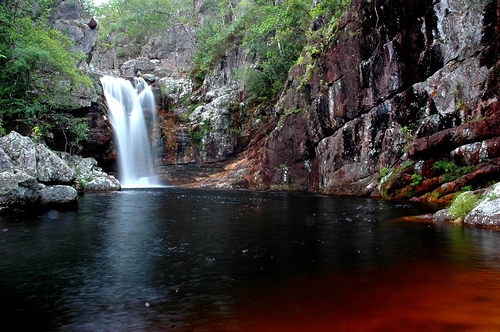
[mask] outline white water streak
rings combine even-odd
[[[160,185],[154,169],[152,150],[145,118],[145,114],[151,118],[151,122],[154,127],[157,120],[156,116],[154,95],[151,89],[142,78],[134,78],[135,89],[129,80],[106,76],[101,79],[109,111],[110,121],[112,125],[117,146],[117,153],[119,172],[118,176],[123,188],[151,187]]]

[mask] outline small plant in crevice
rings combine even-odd
[[[383,178],[393,171],[395,169],[391,168],[387,168],[385,165],[380,171],[380,177]]]
[[[410,184],[411,186],[415,186],[421,184],[423,180],[422,176],[419,174],[415,173],[411,175],[412,182]]]
[[[406,141],[405,145],[403,148],[403,152],[405,153],[408,149],[410,145],[410,141],[412,140],[413,136],[412,130],[406,126],[404,126],[398,130],[398,133],[404,135],[404,137]]]
[[[441,160],[443,161],[435,161],[432,166],[433,170],[443,173],[443,182],[450,182],[455,180],[473,171],[474,167],[473,165],[467,166],[458,166],[452,162]]]

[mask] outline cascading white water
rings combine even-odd
[[[152,127],[156,125],[155,99],[152,90],[142,78],[134,78],[135,89],[130,81],[114,77],[106,76],[101,79],[109,111],[110,121],[114,130],[117,153],[119,172],[118,176],[123,188],[151,187],[160,185],[159,181],[154,169],[152,151],[148,129],[145,118],[145,114],[151,118]]]

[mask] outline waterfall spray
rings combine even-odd
[[[159,186],[160,184],[154,169],[153,156],[148,129],[145,116],[150,117],[153,129],[156,124],[155,100],[151,89],[142,78],[134,78],[134,87],[129,80],[106,76],[101,79],[109,111],[110,121],[113,128],[115,142],[117,146],[117,153],[119,172],[118,176],[123,188],[130,188]]]

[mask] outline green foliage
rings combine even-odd
[[[48,27],[46,22],[50,11],[50,1],[37,1],[36,11],[30,1],[10,0],[4,0],[0,9],[0,75],[0,109],[3,116],[4,126],[10,130],[14,129],[38,126],[36,136],[45,134],[42,129],[46,126],[45,122],[59,105],[71,106],[70,96],[72,92],[84,87],[92,86],[90,79],[78,70],[77,65],[83,59],[83,55],[72,51],[73,46],[70,40],[57,31]]]
[[[444,173],[443,181],[450,182],[465,175],[473,171],[474,167],[473,165],[469,166],[457,166],[455,163],[447,161],[437,161],[433,163],[432,169]]]
[[[449,209],[449,214],[455,219],[461,218],[462,220],[475,206],[479,199],[479,197],[475,195],[470,192],[466,192],[461,194],[456,198],[452,204]]]
[[[73,118],[70,122],[68,126],[69,131],[73,138],[69,143],[70,147],[70,153],[78,153],[83,149],[82,142],[87,139],[89,130],[87,119],[83,118]]]
[[[413,138],[412,130],[406,126],[405,126],[401,128],[400,128],[398,132],[404,135],[406,140],[409,141]]]
[[[217,62],[221,61],[226,53],[238,46],[242,46],[249,57],[258,64],[241,70],[240,75],[250,91],[257,96],[269,97],[277,93],[282,87],[290,68],[297,60],[307,41],[307,32],[310,19],[311,0],[285,0],[281,2],[268,2],[256,0],[240,2],[236,11],[231,1],[218,1],[216,8],[217,16],[212,20],[205,21],[198,31],[198,51],[195,58],[197,70],[206,74]]]
[[[153,36],[165,34],[168,28],[174,25],[185,26],[190,24],[194,24],[193,3],[187,0],[110,0],[109,2],[92,9],[93,13],[99,20],[100,25],[99,36],[99,41],[112,36],[112,46],[121,45],[127,45],[117,50],[117,55],[125,57],[138,55],[141,49],[149,40]],[[190,35],[189,29],[184,30]]]
[[[393,168],[388,168],[384,166],[380,171],[380,175],[382,178],[386,176],[388,176],[386,175],[393,171]]]
[[[433,170],[442,171],[447,173],[450,172],[454,171],[457,167],[453,162],[445,161],[435,161],[432,166]]]
[[[351,2],[350,0],[330,0],[328,1],[322,1],[318,3],[311,13],[311,17],[317,17],[324,16],[328,19],[330,24],[335,21],[339,18],[343,11]]]
[[[87,139],[89,130],[88,124],[86,118],[76,118],[68,114],[61,114],[55,114],[51,117],[50,121],[53,128],[59,130],[64,135],[65,139],[65,151],[73,154],[75,153],[79,153],[83,147],[81,143]]]
[[[410,185],[413,186],[420,184],[423,180],[422,176],[416,173],[415,173],[411,175],[412,183],[411,181]]]

